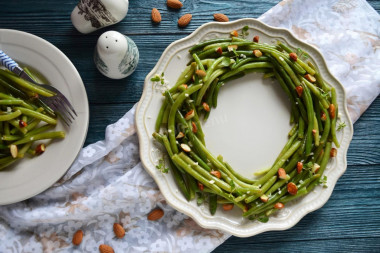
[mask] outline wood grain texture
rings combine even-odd
[[[104,139],[106,126],[116,121],[126,113],[140,98],[145,77],[153,67],[167,46],[172,42],[188,35],[200,25],[213,20],[213,14],[219,12],[227,14],[231,21],[246,17],[258,17],[279,2],[279,0],[242,0],[238,1],[222,0],[183,0],[184,7],[177,11],[168,9],[164,0],[149,0],[143,1],[131,0],[127,17],[120,23],[87,35],[79,34],[71,24],[70,15],[78,0],[73,0],[20,0],[16,1],[3,1],[0,6],[0,28],[16,29],[32,33],[47,40],[64,52],[77,68],[85,84],[90,104],[90,126],[85,145]],[[348,167],[346,172],[338,182],[330,199],[324,207],[306,216],[294,227],[288,230],[268,232],[249,238],[240,238],[232,237],[214,251],[217,252],[380,252],[380,109],[380,99],[379,96],[354,126],[354,136],[348,151]],[[93,62],[94,48],[99,35],[108,30],[116,30],[128,36],[136,42],[140,52],[140,61],[137,70],[128,78],[121,80],[111,80],[101,75],[96,69]],[[177,19],[185,13],[193,13],[193,18],[188,27],[182,29],[177,27]],[[152,24],[150,17],[151,11],[154,7],[160,10],[163,21],[158,25]],[[380,0],[368,0],[378,13],[380,9]]]

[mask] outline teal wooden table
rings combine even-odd
[[[142,92],[144,78],[153,67],[164,50],[171,42],[186,36],[203,23],[212,21],[212,13],[219,12],[227,14],[231,20],[247,17],[258,17],[279,2],[278,0],[242,0],[238,1],[222,0],[207,1],[203,0],[186,0],[184,8],[179,11],[168,10],[163,0],[130,1],[128,16],[120,24],[83,36],[72,27],[70,15],[78,0],[26,0],[8,1],[2,0],[0,6],[0,28],[16,29],[34,34],[49,41],[65,53],[77,68],[85,84],[90,104],[90,125],[85,145],[104,139],[105,126],[116,121],[138,101]],[[269,232],[248,238],[240,238],[232,237],[214,251],[217,252],[380,252],[380,105],[379,96],[354,126],[354,136],[348,152],[348,167],[346,172],[338,182],[330,199],[324,207],[306,216],[294,227],[288,230]],[[93,62],[94,47],[99,36],[102,32],[113,29],[127,35],[135,41],[140,51],[140,63],[135,73],[126,79],[115,81],[102,76],[96,69]],[[192,13],[193,19],[188,27],[179,30],[176,24],[179,14]],[[159,26],[153,25],[150,19],[150,12],[153,7],[159,8],[165,18]],[[368,2],[379,12],[380,2],[372,0]]]

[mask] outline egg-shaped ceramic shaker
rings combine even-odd
[[[137,47],[133,40],[126,36],[118,32],[114,31],[109,31],[102,34],[99,38],[96,47],[94,55],[94,60],[97,67],[100,72],[106,76],[113,79],[119,79],[124,78],[128,76],[133,73],[136,68],[138,64],[139,58],[139,52]]]
[[[126,0],[79,0],[79,2],[72,12],[71,15],[71,20],[75,28],[80,32],[85,34],[90,33],[101,28],[120,22],[127,15],[129,2]]]

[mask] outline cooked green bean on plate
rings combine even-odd
[[[230,38],[221,38],[204,41],[190,48],[189,53],[191,60],[174,85],[163,93],[164,99],[156,120],[153,136],[165,149],[170,162],[170,170],[180,190],[188,201],[196,199],[199,205],[207,201],[212,215],[220,204],[226,212],[235,206],[241,209],[244,217],[266,222],[269,216],[286,206],[288,202],[306,195],[318,185],[327,180],[323,174],[330,159],[336,156],[339,143],[336,134],[338,111],[335,88],[331,86],[324,80],[316,66],[310,62],[310,57],[306,57],[306,52],[294,49],[282,42],[272,45],[260,42],[258,36],[252,41],[236,36],[237,32],[232,32]],[[202,125],[213,109],[217,107],[219,90],[230,81],[253,72],[263,73],[264,78],[274,78],[288,97],[291,104],[290,120],[293,126],[288,135],[288,141],[270,168],[258,171],[254,180],[240,175],[221,155],[217,156],[206,147]],[[158,76],[151,80],[156,81]]]
[[[65,131],[52,131],[57,124],[58,120],[53,110],[46,105],[39,99],[39,95],[48,96],[56,95],[50,91],[35,85],[19,77],[7,70],[0,69],[0,170],[8,167],[18,161],[28,156],[33,157],[40,155],[46,150],[46,143],[39,141],[42,140],[61,139],[65,137]],[[31,75],[33,74],[26,68],[24,69]]]

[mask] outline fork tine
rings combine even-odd
[[[55,100],[62,109],[66,111],[64,112],[69,115],[69,117],[70,115],[72,119],[75,120],[74,116],[71,114],[70,110],[65,102],[59,98],[58,98]]]
[[[68,117],[66,113],[66,109],[59,105],[59,102],[56,100],[55,100],[51,103],[54,104],[57,109],[57,114],[58,112],[61,117],[62,118],[67,122],[72,123],[72,120]]]
[[[60,101],[63,101],[71,110],[76,116],[78,116],[76,112],[71,104],[68,100],[63,94],[59,94],[59,95],[62,100]]]
[[[67,126],[70,126],[69,122],[67,122],[67,121],[61,114],[53,103],[52,103],[48,106],[52,107],[50,108],[53,109],[57,116],[59,116],[62,120]]]

